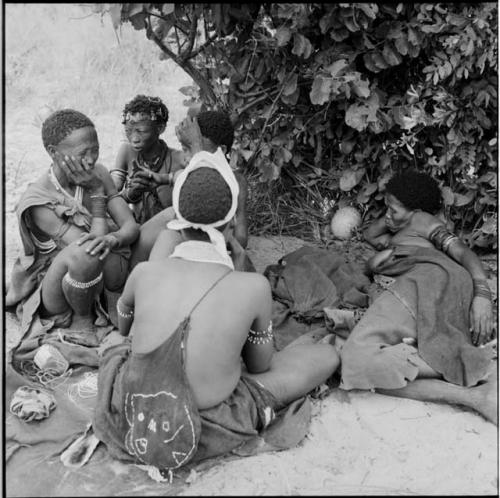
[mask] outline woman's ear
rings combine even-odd
[[[55,154],[57,149],[56,148],[54,145],[48,145],[46,148],[47,151],[49,155],[53,158],[55,158]]]
[[[164,124],[158,125],[157,128],[158,136],[159,136],[165,131],[166,127],[166,123]]]

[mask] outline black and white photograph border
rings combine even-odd
[[[413,67],[402,53],[416,49],[407,38],[391,33],[385,46],[363,39],[363,34],[383,4],[340,4],[344,10],[334,19],[322,18],[314,35],[328,41],[309,41],[300,23],[285,23],[271,28],[277,57],[285,46],[298,60],[291,75],[282,74],[274,89],[262,90],[247,69],[249,64],[259,65],[259,31],[236,34],[254,38],[252,48],[234,67],[247,72],[229,85],[230,73],[209,91],[184,70],[179,59],[169,58],[137,23],[144,21],[133,16],[152,4],[129,4],[120,18],[122,4],[29,4],[7,3],[3,5],[4,45],[3,91],[3,282],[7,289],[14,264],[23,248],[15,208],[27,186],[51,166],[41,138],[42,122],[56,110],[69,108],[81,111],[94,122],[100,143],[99,162],[113,169],[118,148],[127,141],[122,125],[122,107],[137,94],[161,97],[170,114],[163,138],[170,147],[182,149],[174,128],[186,117],[188,109],[231,92],[260,94],[261,132],[279,133],[279,120],[295,120],[297,127],[318,127],[318,140],[309,144],[309,157],[296,152],[282,134],[274,145],[269,137],[257,137],[254,125],[246,136],[237,130],[230,165],[244,169],[245,161],[251,162],[248,202],[249,230],[247,252],[259,274],[300,247],[311,246],[344,251],[352,261],[363,262],[375,252],[362,242],[360,224],[383,214],[383,195],[374,199],[389,177],[379,184],[372,174],[394,172],[394,168],[367,164],[375,157],[365,154],[356,143],[366,128],[384,140],[387,161],[397,157],[411,164],[420,153],[440,176],[447,211],[455,216],[453,229],[476,251],[487,274],[497,327],[498,252],[497,241],[497,170],[489,164],[497,163],[498,95],[489,96],[486,80],[493,78],[497,92],[497,67],[489,68],[486,54],[482,63],[486,85],[470,86],[470,91],[483,92],[483,127],[489,130],[490,156],[473,141],[485,138],[470,131],[470,146],[460,150],[469,168],[441,163],[438,147],[418,144],[432,110],[415,106],[429,80],[445,102],[440,111],[458,116],[446,94],[450,77],[465,78],[464,69],[444,51]],[[8,429],[15,415],[4,392],[4,492],[7,496],[304,495],[498,495],[498,427],[472,410],[461,406],[393,397],[367,390],[341,390],[337,384],[312,398],[310,426],[305,437],[293,448],[244,456],[216,457],[174,474],[170,482],[137,465],[112,459],[101,443],[86,463],[79,467],[64,466],[60,455],[81,433],[74,434],[60,448],[36,436],[38,421],[27,423],[23,434]],[[415,72],[415,83],[407,88],[407,99],[385,104],[399,107],[398,112],[374,119],[370,101],[375,80],[384,93],[381,71],[400,64]],[[303,62],[314,58],[313,50],[331,42],[340,48],[344,39],[358,31],[366,53],[354,62],[347,48],[343,58],[317,63],[323,72],[305,75]],[[9,352],[21,340],[21,322],[14,310],[4,310],[4,373],[10,358]],[[331,100],[343,114],[345,137],[321,128],[318,110],[327,114]],[[484,29],[494,30],[494,47],[480,46],[476,39],[463,51],[497,52],[497,7],[493,8],[489,19],[479,19]],[[309,96],[308,124],[278,109],[282,101],[292,109],[299,96]],[[213,4],[212,16],[223,16],[220,37],[239,21],[229,13],[229,4]],[[342,225],[336,237],[333,213],[348,206],[356,206],[353,226]],[[430,21],[433,15],[445,17],[450,4],[428,4],[429,32],[440,31]],[[212,41],[201,21],[193,51]],[[475,206],[486,206],[479,216],[459,209],[471,201]],[[302,184],[304,192],[293,201],[283,191]],[[418,8],[394,3],[394,20],[405,9]],[[296,17],[300,5],[306,10],[311,4],[294,4],[288,18]],[[349,95],[340,106],[337,98],[347,84]],[[352,64],[348,79],[334,78]],[[301,179],[299,172],[302,159],[309,169]],[[88,384],[86,397],[96,396],[95,386]],[[464,176],[454,181],[453,176],[460,168]],[[393,127],[385,134],[377,126]],[[306,144],[308,134],[302,133],[300,141]],[[159,4],[173,10],[178,4]],[[238,113],[249,102],[241,100]],[[335,151],[324,140],[336,142]],[[444,135],[451,127],[443,121]],[[364,59],[363,76],[358,70]],[[329,30],[340,32],[336,39]],[[280,180],[280,187],[268,186]],[[479,185],[472,194],[469,186]],[[257,113],[245,116],[255,120]],[[413,29],[413,36],[424,36]]]

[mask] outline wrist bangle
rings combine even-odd
[[[488,299],[491,300],[491,291],[487,282],[485,279],[473,279],[473,296],[476,297],[483,297]]]
[[[93,217],[105,218],[106,216],[107,196],[103,195],[91,195],[91,208],[90,210]]]

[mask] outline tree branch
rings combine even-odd
[[[190,53],[192,54],[183,58],[187,61],[195,57],[205,49],[212,42],[217,38],[217,33],[215,33],[209,37],[204,43],[195,50]]]
[[[188,60],[188,59],[191,54],[194,44],[197,32],[198,16],[196,13],[194,13],[193,18],[191,22],[190,32],[189,33],[188,44],[186,49],[182,55],[183,60]]]
[[[147,37],[152,40],[160,49],[189,75],[200,88],[201,95],[211,104],[215,104],[217,102],[217,98],[211,86],[203,75],[196,68],[191,65],[189,61],[186,61],[169,49],[156,35],[152,29],[150,17],[148,17],[146,28]]]

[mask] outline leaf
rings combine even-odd
[[[162,15],[165,16],[166,16],[173,13],[175,9],[175,4],[170,4],[166,3],[168,4],[162,4]]]
[[[373,97],[376,95],[372,95],[366,103],[350,105],[346,112],[345,121],[347,125],[359,131],[365,130],[369,123],[378,121],[377,112],[379,105]]]
[[[321,105],[329,101],[331,85],[332,81],[330,78],[326,78],[318,74],[313,81],[312,88],[310,93],[310,97],[311,103],[317,105]]]
[[[481,227],[480,229],[483,233],[488,234],[496,235],[497,233],[497,221],[496,216],[491,216]]]
[[[474,196],[474,192],[470,192],[464,195],[456,193],[454,194],[455,196],[455,200],[454,205],[458,207],[463,206],[469,204],[472,200]]]
[[[408,42],[405,36],[403,34],[402,36],[396,39],[394,43],[396,48],[399,52],[399,53],[403,55],[407,55],[409,47],[408,46]]]
[[[129,18],[139,13],[142,13],[144,9],[145,4],[141,3],[135,3],[131,4],[126,4],[124,5],[128,5],[128,11],[127,13]]]
[[[136,30],[146,29],[145,20],[147,15],[143,11],[132,16],[129,16],[129,20],[134,28]]]
[[[282,26],[277,29],[275,36],[277,40],[277,44],[279,48],[280,47],[284,46],[290,41],[292,33],[290,29]]]
[[[443,201],[445,206],[452,206],[455,201],[455,196],[452,191],[450,187],[443,187],[441,190],[441,194],[443,197]]]
[[[324,69],[327,71],[331,74],[332,77],[336,77],[339,73],[343,69],[348,65],[347,61],[344,59],[339,59],[328,66]]]
[[[340,149],[342,153],[347,155],[348,154],[351,152],[355,144],[355,141],[349,140],[343,140],[340,145]]]
[[[393,66],[400,64],[402,60],[400,56],[395,52],[391,48],[388,43],[384,43],[384,48],[382,53],[384,58],[387,62],[389,64]]]
[[[287,80],[284,86],[282,94],[286,96],[288,96],[294,93],[297,88],[297,85],[298,77],[297,73],[293,73],[293,75],[287,79]]]
[[[365,66],[368,70],[375,73],[380,72],[380,68],[374,64],[372,57],[370,53],[366,53],[365,55],[364,53],[363,59]]]
[[[306,59],[309,57],[312,51],[312,47],[311,43],[308,38],[298,33],[294,33],[294,45],[292,49],[292,53],[298,56],[302,56]]]
[[[370,94],[369,82],[361,79],[351,82],[351,85],[355,93],[360,97],[365,98],[369,98]]]
[[[249,161],[252,156],[253,156],[254,152],[254,151],[246,149],[242,149],[238,152],[242,155],[245,160],[245,161]]]
[[[379,9],[378,10],[378,5],[375,3],[355,3],[357,4],[353,4],[359,9],[362,10],[365,15],[369,18],[371,19],[375,19]]]
[[[345,191],[349,191],[357,185],[360,181],[365,173],[364,169],[355,170],[353,169],[349,169],[344,171],[340,179],[339,184],[341,190]]]

